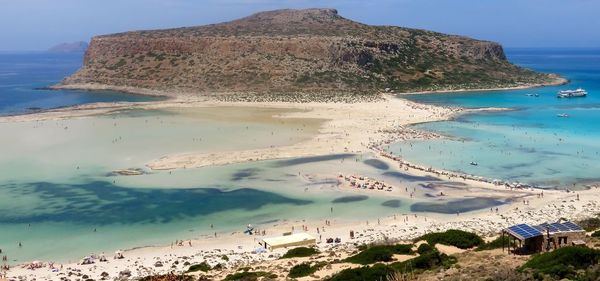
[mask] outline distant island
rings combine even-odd
[[[121,90],[145,94],[158,92],[176,95],[212,96],[222,100],[273,101],[355,101],[378,99],[382,92],[412,92],[525,87],[565,83],[559,76],[539,73],[513,65],[507,60],[501,44],[423,30],[389,26],[375,26],[358,23],[342,17],[333,9],[306,9],[302,10],[278,10],[258,13],[235,21],[203,26],[161,30],[128,32],[94,37],[86,53],[83,67],[75,74],[65,79],[58,87],[65,88]]]
[[[67,43],[62,43],[54,46],[48,49],[47,51],[53,53],[83,53],[87,50],[88,46],[88,43],[83,41],[79,41],[75,42]]]

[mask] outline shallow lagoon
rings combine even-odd
[[[0,184],[0,246],[14,263],[37,259],[73,260],[100,250],[110,252],[119,249],[148,245],[167,244],[176,239],[197,238],[217,232],[241,231],[249,222],[256,225],[276,223],[283,220],[332,220],[345,221],[376,218],[410,211],[410,202],[391,198],[385,193],[363,195],[339,191],[336,178],[339,172],[358,174],[416,187],[418,182],[385,175],[389,171],[367,155],[346,154],[244,163],[240,164],[170,171],[149,171],[140,176],[114,176],[111,171],[124,168],[144,168],[145,163],[169,153],[196,151],[221,151],[260,148],[297,143],[314,135],[321,120],[278,119],[270,116],[281,114],[281,110],[254,108],[217,108],[213,109],[171,109],[147,111],[126,111],[109,115],[57,121],[0,123],[0,130],[7,136],[1,139]]]
[[[401,155],[410,161],[427,166],[505,180],[525,182],[547,188],[574,188],[573,184],[583,185],[600,181],[600,176],[597,172],[600,166],[600,50],[513,50],[508,52],[509,58],[518,64],[541,71],[557,73],[571,80],[570,85],[511,91],[435,94],[404,97],[420,102],[476,108],[481,107],[509,107],[511,111],[468,114],[451,121],[422,124],[415,126],[422,129],[435,131],[450,137],[446,139],[397,143],[388,149]],[[569,89],[583,87],[589,92],[588,98],[556,99],[556,93],[560,90]],[[562,113],[568,114],[569,118],[556,117]],[[539,97],[526,95],[539,93]],[[477,161],[477,166],[469,165]]]

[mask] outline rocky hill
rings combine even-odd
[[[224,23],[203,26],[149,31],[138,31],[93,37],[85,56],[83,68],[62,82],[65,87],[93,88],[99,86],[110,88],[148,89],[175,93],[211,94],[228,100],[234,92],[236,99],[255,99],[260,96],[280,100],[342,99],[349,96],[375,97],[385,88],[398,92],[507,87],[551,83],[557,77],[533,72],[516,66],[507,61],[501,44],[422,30],[388,26],[372,26],[345,19],[332,9],[308,9],[304,10],[279,10],[258,13],[245,18]]]

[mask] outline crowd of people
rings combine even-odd
[[[386,183],[371,179],[367,177],[350,175],[352,176],[345,176],[341,174],[337,178],[342,179],[346,182],[352,187],[360,189],[381,190],[392,191],[394,187]]]

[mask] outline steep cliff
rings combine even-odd
[[[383,89],[389,88],[398,92],[432,90],[506,87],[526,84],[551,82],[553,77],[523,69],[508,62],[501,46],[496,43],[427,31],[389,26],[370,26],[342,18],[334,9],[309,9],[305,10],[281,10],[258,13],[235,21],[204,26],[150,31],[139,31],[93,37],[86,53],[83,68],[63,81],[63,85],[88,85],[92,84],[200,94],[251,93],[255,95],[268,95],[284,100],[300,95],[331,97],[349,95],[374,96]]]

